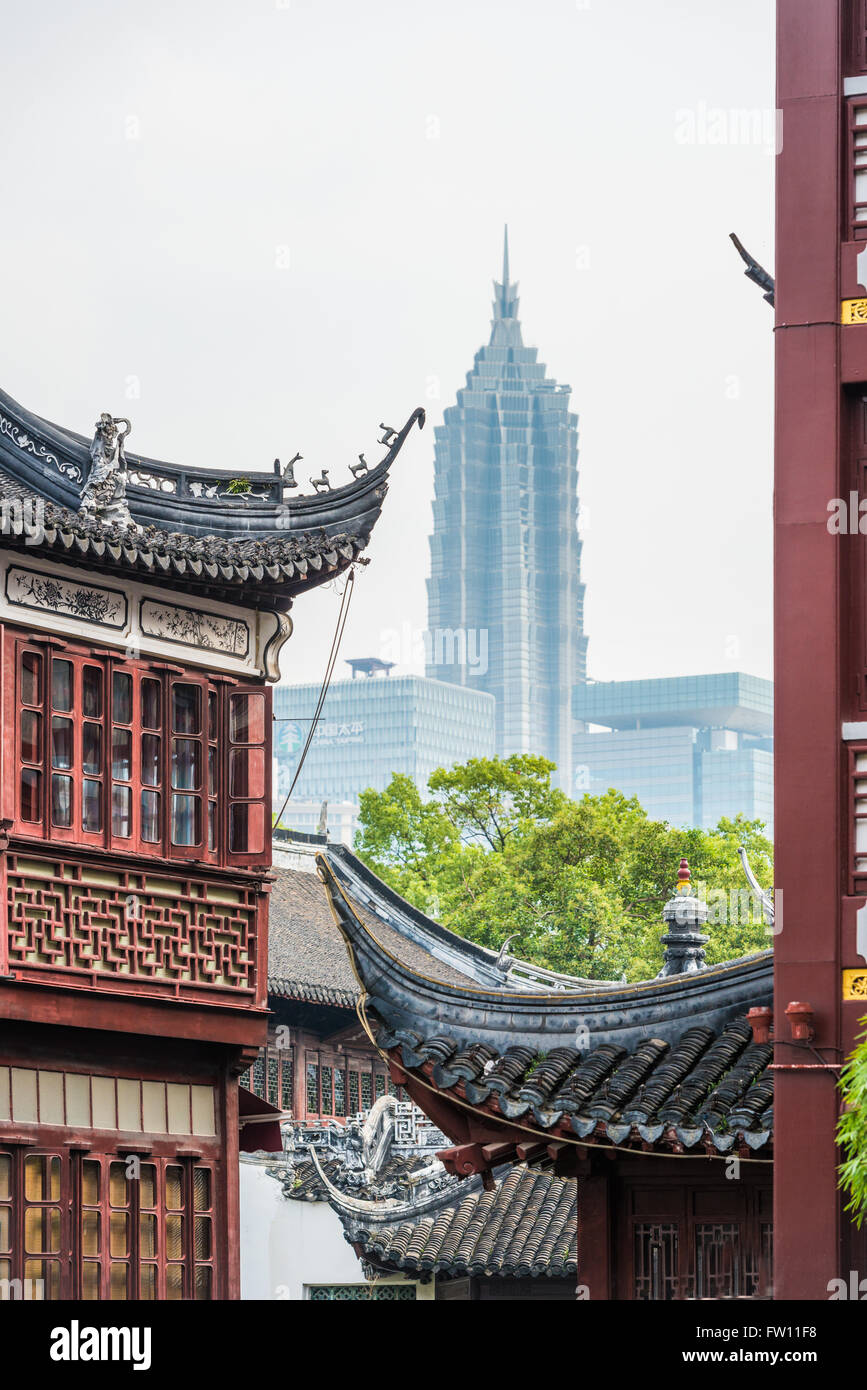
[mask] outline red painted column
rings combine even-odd
[[[614,1298],[612,1258],[612,1226],[611,1179],[608,1171],[599,1170],[578,1176],[578,1287],[587,1289],[587,1294],[580,1294],[582,1298],[589,1297],[589,1301],[606,1301]]]
[[[841,0],[778,0],[778,107],[782,112],[782,149],[777,161],[775,522],[775,766],[776,888],[782,891],[782,927],[775,940],[775,1061],[775,1071],[774,1288],[778,1299],[827,1299],[829,1280],[839,1275],[840,1213],[834,1135],[838,1107],[834,1071],[785,1070],[787,1064],[816,1060],[779,1042],[791,1037],[784,1009],[793,1000],[809,1001],[814,1007],[817,1047],[839,1046],[841,868],[848,847],[841,823],[841,651],[840,538],[827,532],[828,501],[840,495],[840,246],[842,214]]]
[[[226,1267],[225,1297],[230,1300],[239,1300],[241,1295],[240,1250],[240,1181],[238,1080],[230,1065],[223,1069],[222,1083],[223,1101],[221,1108],[224,1128],[223,1143],[225,1158]]]

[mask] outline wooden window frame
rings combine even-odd
[[[112,1206],[110,1187],[111,1164],[126,1166],[131,1144],[115,1149],[98,1144],[91,1148],[85,1141],[70,1147],[68,1135],[62,1140],[53,1137],[37,1144],[14,1144],[0,1136],[0,1155],[11,1157],[11,1200],[0,1204],[11,1208],[12,1254],[0,1253],[0,1261],[10,1260],[12,1281],[21,1280],[22,1295],[26,1297],[27,1264],[37,1260],[55,1260],[59,1266],[59,1301],[83,1300],[85,1263],[98,1265],[99,1302],[120,1301],[111,1299],[111,1264],[127,1265],[126,1302],[141,1298],[141,1264],[156,1267],[155,1301],[166,1301],[168,1265],[178,1265],[182,1270],[180,1299],[196,1299],[198,1270],[208,1269],[209,1302],[220,1298],[223,1275],[219,1253],[219,1171],[215,1160],[197,1155],[140,1153],[141,1165],[155,1168],[155,1206],[141,1207],[141,1181],[126,1178],[126,1203]],[[36,1204],[60,1209],[60,1250],[39,1255],[24,1250],[25,1211]],[[25,1199],[25,1166],[27,1158],[45,1156],[60,1160],[60,1199],[36,1203]],[[169,1261],[166,1241],[167,1217],[178,1213],[182,1218],[182,1251],[178,1260]],[[111,1211],[126,1214],[127,1238],[124,1253],[111,1254]],[[84,1163],[99,1164],[99,1192],[95,1203],[83,1203]],[[156,1251],[153,1257],[141,1254],[141,1216],[155,1215]],[[98,1213],[99,1238],[98,1253],[90,1254],[85,1248],[83,1229],[85,1212]],[[167,1174],[173,1167],[181,1168],[181,1207],[168,1208]],[[198,1169],[208,1171],[210,1205],[204,1209],[195,1207],[195,1174]],[[209,1223],[210,1239],[208,1256],[196,1257],[196,1220]]]
[[[239,682],[223,690],[224,709],[221,727],[225,732],[222,783],[226,794],[222,797],[224,817],[222,834],[228,863],[251,866],[261,862],[269,851],[271,827],[271,803],[270,710],[268,693],[262,686]],[[260,808],[262,821],[262,850],[233,850],[231,841],[234,811],[243,806]],[[262,753],[262,792],[259,796],[237,795],[232,792],[233,758],[243,756],[251,757],[254,753]],[[232,738],[234,701],[243,698],[261,700],[262,710],[262,734],[260,739],[242,740]],[[220,810],[220,801],[218,797],[218,815]]]
[[[867,145],[860,147],[863,152],[863,163],[858,165],[859,148],[856,144],[857,133],[861,131],[867,138],[867,124],[861,125],[856,124],[856,114],[859,109],[867,109],[867,93],[847,98],[844,106],[846,127],[846,225],[843,230],[844,239],[858,241],[867,240],[867,199],[859,201],[856,196],[856,178],[859,167],[867,173]]]
[[[867,851],[859,853],[857,846],[857,825],[867,821],[867,794],[858,793],[857,782],[867,780],[867,771],[857,769],[858,759],[867,756],[867,741],[847,743],[847,834],[849,853],[848,892],[851,897],[867,891],[867,867],[858,868],[858,859],[867,859]]]
[[[718,1225],[736,1227],[739,1298],[767,1298],[772,1285],[772,1239],[770,1214],[763,1215],[762,1206],[770,1201],[770,1182],[727,1184],[715,1177],[705,1181],[688,1178],[675,1189],[666,1180],[651,1176],[645,1179],[631,1177],[623,1181],[615,1198],[616,1298],[629,1302],[635,1299],[635,1255],[636,1233],[641,1226],[673,1228],[679,1253],[673,1273],[671,1302],[698,1297],[697,1234],[702,1227]],[[633,1208],[633,1196],[640,1193],[644,1199],[641,1211]],[[745,1290],[751,1276],[758,1286],[752,1293]]]
[[[5,752],[12,774],[5,807],[17,836],[172,862],[192,862],[227,867],[265,867],[270,861],[271,760],[270,755],[270,690],[264,683],[242,682],[192,668],[125,658],[121,653],[90,650],[82,644],[6,631],[5,692],[6,726]],[[83,751],[84,723],[98,722],[102,730],[101,770],[90,779],[100,781],[101,831],[83,830]],[[229,739],[230,700],[239,695],[256,696],[262,700],[262,738],[246,745]],[[243,750],[261,752],[263,795],[229,797],[231,756]],[[262,849],[233,851],[229,843],[232,807],[241,804],[257,807],[262,826]],[[200,842],[189,845],[172,844],[173,795],[190,795],[199,801]],[[198,734],[185,734],[173,730],[173,691],[177,685],[194,685],[200,692],[201,721]],[[195,789],[173,787],[173,752],[177,738],[188,738],[199,744],[199,783]],[[52,716],[72,719],[72,768],[52,769]],[[69,661],[73,668],[73,710],[54,712],[51,701],[53,670],[56,661]],[[57,826],[52,822],[52,773],[72,779],[72,826]],[[84,667],[97,667],[102,673],[102,715],[97,719],[85,719],[82,696]],[[22,704],[22,660],[28,651],[40,659],[40,705]],[[159,681],[161,706],[159,730],[142,729],[142,682],[150,679]],[[114,727],[131,729],[130,778],[112,777]],[[38,820],[23,819],[22,778],[24,768],[31,768],[40,778],[40,814]],[[112,815],[114,786],[130,787],[131,803],[130,836],[116,835]],[[39,757],[35,763],[22,757],[23,710],[39,715],[41,726]],[[142,839],[142,794],[153,791],[160,795],[158,839]],[[160,737],[158,785],[143,782],[143,737],[150,733]],[[132,684],[131,723],[116,723],[115,678],[129,674]],[[215,846],[209,844],[210,804],[215,806]],[[210,772],[212,754],[216,770],[216,785],[212,791]],[[216,728],[210,721],[215,710]]]

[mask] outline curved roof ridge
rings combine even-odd
[[[550,993],[560,992],[571,986],[602,991],[616,987],[618,982],[596,980],[549,971],[516,957],[508,957],[509,971],[497,967],[498,953],[464,938],[405,900],[366,864],[344,845],[329,845],[321,851],[321,857],[328,861],[336,879],[343,880],[342,886],[351,885],[363,905],[370,908],[398,931],[442,960],[481,983],[493,984],[515,992],[527,992],[550,981]],[[517,978],[511,978],[511,971],[521,972]]]
[[[230,470],[183,466],[127,451],[128,481],[126,499],[135,522],[189,535],[227,539],[283,538],[321,529],[328,535],[344,529],[364,530],[366,540],[380,510],[388,473],[414,426],[424,427],[425,411],[418,406],[398,431],[387,427],[380,442],[387,451],[375,466],[353,465],[353,477],[346,485],[283,500],[283,480],[279,471],[254,471],[238,466],[251,488],[234,494],[218,491],[233,480]],[[33,413],[0,388],[0,463],[16,483],[23,483],[54,505],[76,511],[90,468],[90,440]]]

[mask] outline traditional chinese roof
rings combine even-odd
[[[133,524],[129,527],[80,514],[81,495],[90,469],[90,443],[85,437],[41,419],[0,391],[0,498],[39,498],[44,505],[44,536],[36,545],[26,522],[6,527],[5,544],[27,544],[30,552],[45,550],[67,562],[130,571],[165,585],[232,598],[240,584],[254,587],[258,597],[285,597],[329,579],[356,560],[367,544],[385,498],[389,471],[414,424],[424,424],[424,411],[416,409],[400,431],[387,431],[382,440],[387,452],[377,465],[361,471],[343,486],[284,499],[284,481],[279,470],[265,474],[238,468],[245,491],[231,492],[231,474],[162,463],[128,452],[126,500]]]
[[[608,1042],[597,1043],[592,1032],[586,1050],[573,1046],[576,1036],[543,1052],[518,1041],[500,1051],[481,1043],[431,1030],[427,1037],[403,1029],[378,1031],[377,1046],[438,1093],[489,1118],[493,1126],[511,1121],[541,1138],[679,1153],[756,1154],[770,1143],[773,1123],[772,1045],[754,1043],[747,1018],[741,1014],[718,1028],[700,1024],[684,1030],[673,1042],[649,1035],[631,1049]]]
[[[381,962],[392,961],[443,985],[474,986],[504,990],[510,997],[515,993],[532,993],[540,988],[554,991],[580,988],[604,992],[614,987],[608,982],[587,980],[546,970],[502,952],[498,953],[462,938],[407,902],[343,845],[329,844],[322,846],[327,871],[324,875],[332,904],[336,894],[361,926],[362,933],[376,946]]]
[[[348,888],[342,859],[330,848],[317,857],[333,909],[364,991],[359,1005],[373,1039],[393,1065],[393,1074],[443,1130],[460,1143],[479,1133],[488,1149],[471,1172],[511,1155],[548,1157],[561,1145],[596,1145],[656,1152],[769,1156],[772,1129],[771,1045],[754,1044],[746,1011],[772,999],[772,953],[762,952],[732,962],[634,984],[610,984],[607,989],[539,989],[530,993],[447,978],[420,959],[396,953]]]
[[[274,881],[269,908],[269,994],[279,997],[354,1009],[360,989],[334,917],[325,885],[317,874],[310,844],[291,833],[275,837]],[[525,991],[529,986],[520,971],[534,968],[509,957],[503,966],[497,966],[498,954],[462,940],[404,901],[343,846],[332,845],[317,836],[319,847],[325,849],[357,911],[389,951],[407,962],[455,984],[481,983]],[[569,980],[541,971],[546,980]]]
[[[335,1006],[354,1010],[359,991],[345,947],[335,924],[324,887],[315,872],[275,866],[269,913],[268,993],[277,997]]]
[[[578,1210],[576,1181],[518,1164],[499,1176],[490,1191],[477,1178],[424,1195],[420,1199],[372,1201],[342,1193],[326,1175],[323,1183],[329,1202],[340,1218],[346,1238],[364,1261],[379,1270],[455,1276],[567,1277],[577,1273]]]

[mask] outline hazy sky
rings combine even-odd
[[[144,4],[5,0],[5,70],[0,93],[3,164],[1,384],[28,407],[88,435],[100,410],[132,416],[131,449],[183,463],[250,471],[302,451],[301,478],[326,467],[337,484],[361,449],[375,459],[378,421],[397,424],[422,403],[430,422],[402,454],[354,599],[342,655],[378,654],[398,631],[406,664],[425,625],[434,429],[489,333],[491,281],[499,273],[503,222],[509,222],[512,274],[519,281],[524,338],[572,392],[580,423],[590,672],[597,680],[732,669],[771,675],[772,311],[743,276],[727,234],[733,230],[773,270],[773,5],[771,0],[557,0],[418,3],[413,0],[182,0]],[[300,601],[282,667],[288,680],[320,678],[340,599],[327,589]]]

